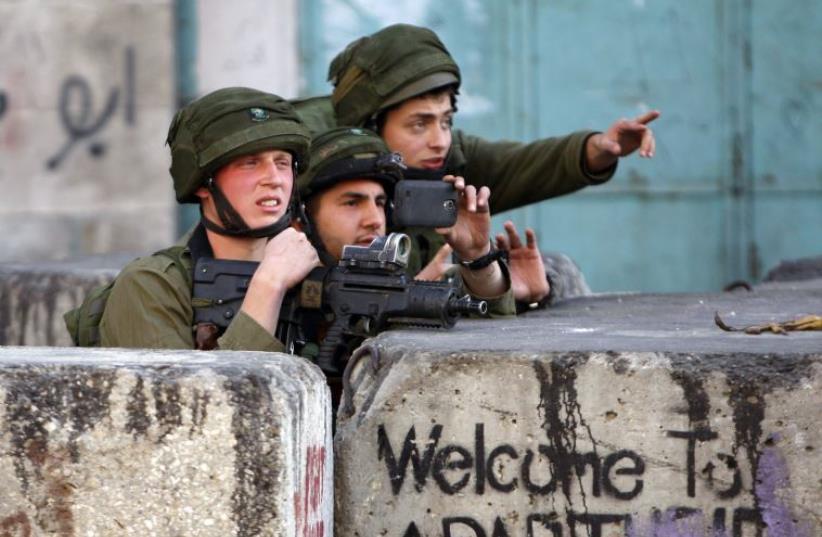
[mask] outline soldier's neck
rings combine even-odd
[[[206,229],[206,233],[214,255],[215,259],[227,259],[251,261],[262,261],[264,252],[267,238],[244,238],[224,236]]]

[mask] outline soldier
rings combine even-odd
[[[610,180],[620,159],[638,150],[641,157],[652,157],[655,149],[653,133],[646,125],[660,115],[658,111],[651,111],[633,120],[618,120],[604,132],[582,131],[565,136],[539,140],[526,144],[514,142],[491,142],[451,128],[461,78],[459,68],[435,33],[424,28],[401,24],[390,26],[353,42],[331,62],[328,78],[334,86],[333,95],[295,102],[298,112],[314,133],[325,130],[336,124],[371,127],[382,136],[391,150],[401,153],[413,176],[434,172],[463,176],[469,185],[490,187],[494,194],[492,212],[496,213],[565,194]],[[420,245],[421,257],[416,260],[418,270],[434,256],[444,242],[433,233],[420,232],[414,234]]]
[[[290,203],[297,171],[305,166],[310,136],[291,104],[277,96],[246,88],[227,88],[206,95],[179,111],[171,123],[167,140],[172,156],[171,173],[178,203],[199,203],[202,218],[194,231],[176,246],[130,263],[121,272],[110,291],[100,323],[100,342],[104,347],[184,348],[284,351],[283,344],[274,337],[281,304],[286,291],[301,281],[319,262],[318,255],[304,234],[291,227]],[[223,334],[193,332],[191,269],[199,256],[259,262],[239,312]]]
[[[312,240],[324,264],[331,266],[341,257],[342,247],[347,244],[368,245],[377,237],[386,234],[389,200],[396,182],[402,178],[401,163],[395,160],[380,137],[367,129],[343,127],[331,130],[314,138],[310,154],[311,167],[297,179],[302,212],[300,224]],[[468,292],[473,296],[490,302],[490,310],[495,314],[514,314],[509,278],[505,264],[496,262],[501,256],[491,247],[490,232],[489,188],[485,187],[478,189],[465,183],[461,177],[447,176],[443,179],[454,184],[459,194],[459,211],[456,225],[435,230],[463,261],[458,268],[458,275]]]

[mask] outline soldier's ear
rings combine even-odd
[[[202,186],[197,189],[194,193],[195,196],[199,198],[201,203],[204,202],[211,197],[211,195],[208,189],[204,186]]]

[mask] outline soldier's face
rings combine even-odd
[[[407,100],[397,107],[387,112],[385,122],[381,133],[384,140],[391,151],[399,152],[409,167],[429,169],[443,168],[452,140],[451,130],[454,111],[452,107],[450,93],[446,91],[439,93]]]
[[[310,208],[311,216],[319,236],[329,253],[337,260],[341,257],[343,246],[347,244],[367,246],[376,238],[386,234],[386,219],[385,208],[387,199],[383,186],[378,182],[367,179],[353,179],[339,183],[317,195]]]
[[[214,176],[215,182],[232,206],[252,229],[267,226],[277,221],[286,212],[293,187],[293,177],[292,156],[289,152],[280,150],[268,150],[236,158],[218,170]],[[221,223],[212,197],[207,188],[202,187],[196,191],[202,202],[203,211],[206,217],[213,221]]]

